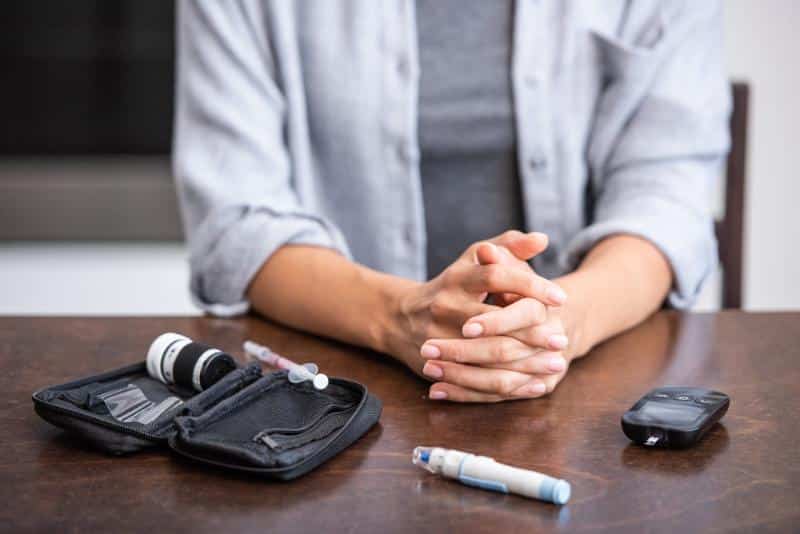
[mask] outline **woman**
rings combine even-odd
[[[707,198],[727,148],[728,92],[721,59],[719,3],[435,0],[270,1],[206,2],[183,0],[179,5],[178,72],[174,167],[190,247],[193,295],[207,311],[226,316],[250,309],[287,325],[387,353],[433,381],[429,398],[484,402],[541,396],[553,390],[573,360],[603,340],[644,320],[666,301],[679,309],[690,305],[715,262],[715,244]]]

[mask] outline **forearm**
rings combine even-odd
[[[627,235],[616,235],[599,242],[584,258],[577,270],[556,280],[567,292],[569,299],[563,310],[564,318],[570,338],[569,356],[582,356],[597,344],[639,323],[660,308],[672,284],[672,273],[666,258],[653,244],[644,239]]]
[[[391,320],[390,314],[397,295],[415,282],[375,271],[352,262],[332,250],[317,246],[283,246],[266,261],[249,286],[247,295],[254,309],[264,316],[295,328],[349,343],[385,352],[385,339]]]

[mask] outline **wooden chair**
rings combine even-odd
[[[731,149],[727,160],[725,198],[725,212],[721,220],[716,222],[715,227],[719,248],[719,255],[723,273],[722,294],[722,307],[740,309],[742,305],[744,208],[746,184],[746,164],[749,94],[749,84],[735,81],[731,86],[733,99],[733,108],[730,120],[731,142]]]

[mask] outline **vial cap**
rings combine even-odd
[[[185,336],[175,333],[170,332],[159,335],[153,342],[149,348],[146,359],[147,370],[149,375],[163,383],[167,382],[162,372],[162,368],[161,363],[166,350],[173,342],[183,340],[189,342],[191,340]]]

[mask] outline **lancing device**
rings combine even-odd
[[[554,478],[534,471],[517,468],[499,463],[491,458],[443,448],[418,446],[414,449],[412,460],[414,464],[424,468],[432,473],[455,479],[466,485],[504,493],[511,493],[563,505],[569,500],[571,493],[570,484],[564,480]]]

